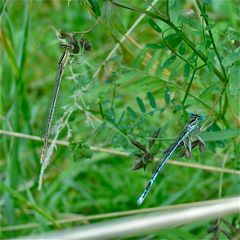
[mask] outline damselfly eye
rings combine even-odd
[[[204,118],[204,116],[203,115],[199,115],[199,120],[203,120]]]

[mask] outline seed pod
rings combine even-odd
[[[187,149],[185,149],[185,155],[187,159],[190,159],[191,158],[191,154],[189,150]]]
[[[131,139],[131,143],[135,146],[142,150],[142,151],[147,152],[147,150],[145,146],[146,145],[144,145],[133,139]]]
[[[142,160],[138,160],[134,165],[132,168],[132,170],[135,170],[133,171],[140,169],[144,167],[144,162],[143,164]]]
[[[66,39],[70,37],[70,36],[66,31],[65,33],[62,29],[61,31],[60,29],[58,37],[61,39]]]
[[[204,152],[205,150],[205,144],[204,144],[200,141],[198,141],[199,148],[200,152]]]
[[[78,42],[74,36],[71,38],[70,44],[74,47],[73,48],[72,52],[75,54],[78,54],[80,50],[78,43]]]
[[[81,46],[87,51],[90,51],[91,49],[91,45],[87,39],[85,38],[81,38],[80,41]]]
[[[149,144],[148,148],[151,149],[151,148],[155,142],[157,137],[158,137],[159,134],[161,129],[160,128],[155,131],[154,132],[152,136],[152,138],[149,142]]]

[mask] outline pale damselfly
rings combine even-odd
[[[153,184],[161,170],[173,153],[179,146],[180,144],[184,144],[184,145],[189,151],[191,155],[192,144],[192,140],[193,134],[203,145],[204,143],[201,137],[197,134],[200,128],[199,124],[203,117],[197,114],[191,114],[191,119],[186,125],[183,131],[174,143],[173,145],[164,152],[164,155],[157,168],[154,172],[148,184],[143,192],[137,201],[138,205],[141,205],[149,192]]]
[[[68,58],[71,53],[76,54],[80,51],[78,43],[74,36],[72,36],[69,34],[62,31],[59,36],[61,39],[65,39],[67,42],[67,44],[62,44],[63,51],[58,62],[58,69],[56,79],[54,86],[54,89],[52,94],[52,98],[49,105],[47,113],[47,118],[43,130],[42,134],[43,146],[41,154],[41,163],[42,163],[46,160],[46,156],[49,145],[49,140],[51,133],[51,129],[53,125],[53,121],[56,108],[57,101],[59,96],[61,83],[64,71],[64,69],[68,61]]]

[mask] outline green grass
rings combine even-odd
[[[159,1],[155,6],[162,14],[151,9],[151,13],[144,12],[149,4],[139,1],[126,1],[113,5],[108,0],[104,5],[102,1],[26,1],[1,1],[1,30],[0,35],[1,49],[1,77],[0,128],[11,133],[23,133],[32,136],[39,136],[56,74],[58,60],[62,51],[55,31],[61,29],[70,32],[83,31],[92,27],[96,21],[94,14],[103,18],[86,36],[92,46],[92,52],[84,51],[82,56],[75,56],[76,61],[66,68],[61,88],[60,105],[69,107],[56,114],[61,117],[72,107],[73,111],[69,114],[59,138],[74,143],[84,142],[72,158],[71,147],[58,145],[46,170],[42,191],[37,191],[40,168],[40,156],[42,143],[29,138],[22,138],[1,134],[1,238],[11,238],[77,226],[87,222],[58,224],[57,221],[75,215],[86,216],[166,205],[172,205],[227,197],[239,194],[239,175],[204,170],[167,164],[161,173],[142,206],[138,207],[136,201],[151,176],[151,167],[145,171],[131,171],[135,157],[118,156],[107,152],[95,151],[90,153],[87,146],[96,146],[132,154],[136,150],[130,143],[130,138],[135,138],[146,145],[153,132],[160,127],[158,147],[162,152],[181,131],[188,120],[188,112],[196,112],[204,116],[202,137],[206,140],[206,150],[203,154],[194,148],[192,160],[180,159],[176,153],[172,159],[183,162],[236,170],[240,169],[239,138],[239,49],[238,20],[236,11],[237,1],[215,1],[204,8],[199,2],[169,1],[167,12],[167,1]],[[148,237],[167,239],[211,239],[212,235],[206,233],[211,221],[205,221],[155,233]],[[125,32],[135,23],[141,13],[147,14],[120,46],[106,62],[107,56],[120,40]],[[21,229],[7,230],[20,224]],[[38,225],[30,228],[29,223]],[[199,15],[200,9],[205,20]],[[103,221],[101,218],[90,222]],[[226,219],[231,221],[232,217]]]

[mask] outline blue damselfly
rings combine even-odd
[[[199,132],[200,122],[203,118],[203,117],[197,114],[191,114],[191,119],[186,125],[183,131],[174,143],[174,144],[169,147],[164,153],[164,155],[157,168],[154,172],[147,186],[137,201],[138,205],[141,205],[149,192],[155,180],[162,169],[163,167],[176,149],[178,148],[180,144],[183,144],[189,153],[190,154],[191,154],[192,144],[192,138],[195,136],[198,140],[200,143],[204,145],[204,143],[202,139],[197,133]]]

